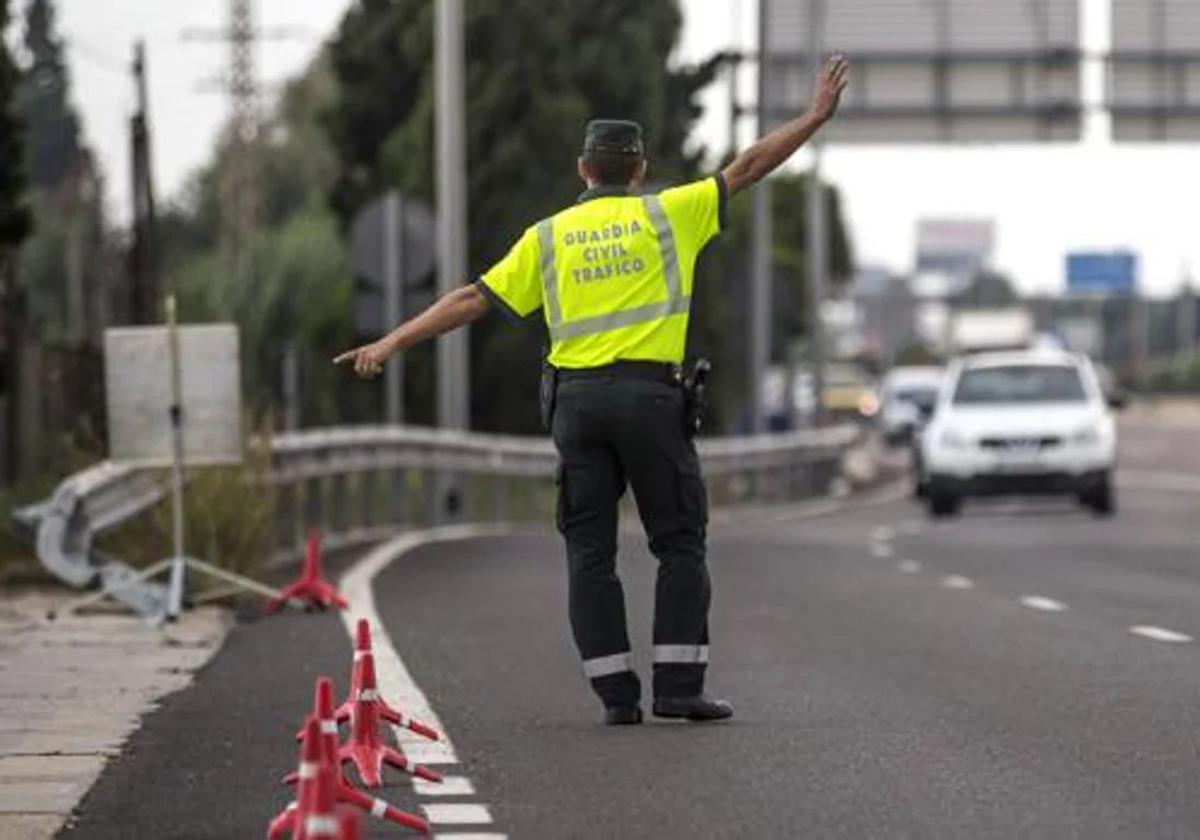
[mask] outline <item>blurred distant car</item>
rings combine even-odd
[[[1058,351],[1043,350],[980,354],[958,359],[948,370],[932,419],[921,435],[921,476],[931,516],[947,516],[957,512],[964,498],[978,495],[1052,493],[1072,495],[1101,516],[1113,513],[1116,503],[1113,480],[1116,448],[1116,427],[1092,365],[1084,356]]]
[[[876,380],[867,369],[860,365],[847,362],[836,362],[826,365],[822,401],[822,406],[826,416],[837,419],[851,419],[862,422],[873,422],[877,416],[881,407]]]
[[[881,426],[885,441],[890,445],[897,446],[910,443],[917,428],[925,423],[933,412],[943,377],[943,368],[932,366],[904,366],[894,368],[885,375],[881,385],[882,405],[880,412]]]

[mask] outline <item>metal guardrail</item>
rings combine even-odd
[[[331,548],[383,539],[404,526],[460,520],[515,520],[546,517],[553,508],[557,455],[548,439],[396,426],[353,426],[285,433],[269,440],[270,469],[260,480],[274,494],[277,558],[296,556],[308,528],[320,528]],[[94,550],[94,536],[152,509],[165,496],[165,471],[103,462],[65,479],[47,501],[14,512],[17,529],[35,544],[39,560],[54,576],[78,588],[99,585],[109,589],[133,576],[129,566]],[[847,449],[859,439],[860,431],[851,425],[769,435],[704,439],[697,444],[714,504],[803,498],[827,492]],[[158,583],[124,587],[120,599],[135,608],[162,593],[138,590]]]

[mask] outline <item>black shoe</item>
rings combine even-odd
[[[728,702],[721,700],[713,700],[703,694],[689,697],[660,697],[655,699],[653,706],[653,714],[658,717],[667,718],[686,718],[687,720],[701,722],[723,720],[733,716],[733,708]]]
[[[629,725],[635,725],[643,723],[643,713],[641,707],[636,705],[607,706],[605,713],[605,723],[610,726]]]

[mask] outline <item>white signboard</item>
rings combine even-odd
[[[1112,0],[1113,49],[1108,97],[1113,116],[1114,138],[1119,141],[1194,141],[1200,138],[1200,3],[1195,0]]]
[[[824,130],[832,142],[900,143],[935,142],[1068,141],[1080,137],[1081,125],[1079,0],[771,0],[767,0],[767,111],[773,123],[795,116],[808,100],[811,83],[809,33],[815,26],[823,53],[844,52],[853,59],[853,80],[836,120]]]
[[[105,331],[105,376],[110,460],[160,466],[169,465],[173,459],[170,414],[172,395],[168,329],[164,326],[110,328]],[[184,463],[201,465],[240,462],[242,454],[239,348],[237,326],[230,324],[182,326],[178,328],[182,405]]]

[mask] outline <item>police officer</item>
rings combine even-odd
[[[837,55],[822,66],[809,110],[754,143],[717,175],[655,194],[637,195],[647,169],[639,124],[620,120],[593,120],[587,127],[577,171],[587,186],[576,204],[528,228],[506,256],[475,283],[453,291],[379,341],[342,354],[334,362],[352,363],[359,376],[374,377],[391,354],[477,319],[492,307],[520,319],[541,308],[550,338],[542,411],[560,455],[557,525],[566,542],[569,571],[569,616],[584,672],[604,704],[608,724],[641,723],[640,682],[632,667],[622,587],[615,570],[619,499],[630,485],[653,553],[659,561],[653,634],[653,714],[704,722],[731,717],[732,706],[703,692],[709,645],[710,582],[705,560],[706,494],[696,450],[684,421],[685,405],[677,367],[683,360],[696,257],[725,224],[727,199],[775,170],[833,115],[848,78],[847,60]]]

